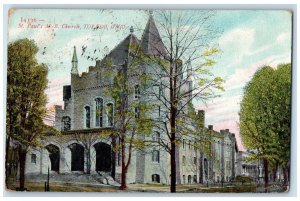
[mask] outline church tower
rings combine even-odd
[[[72,65],[71,74],[77,75],[79,74],[78,71],[78,61],[76,51],[76,46],[74,46],[74,48],[72,60]]]

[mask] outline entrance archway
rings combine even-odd
[[[69,145],[69,147],[71,151],[71,171],[84,171],[84,147],[81,145],[76,143],[72,143],[74,144]]]
[[[56,145],[50,144],[45,147],[49,153],[49,156],[51,164],[51,169],[49,170],[59,172],[59,167],[60,157],[60,153],[59,149]]]
[[[96,171],[103,171],[107,172],[111,171],[111,151],[111,146],[105,143],[101,142],[94,144],[94,147],[96,151]]]

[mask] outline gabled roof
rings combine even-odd
[[[138,51],[142,50],[144,54],[159,56],[166,56],[167,52],[154,21],[153,17],[151,14],[145,28],[141,41],[133,34],[133,29],[131,26],[130,31],[131,33],[122,41],[107,55],[102,59],[102,64],[103,62],[104,64],[107,59],[111,59],[113,64],[114,65],[121,67],[120,66],[125,63],[126,59],[128,61],[130,53],[136,53],[137,49]]]
[[[150,16],[143,34],[141,41],[141,45],[142,51],[146,54],[150,55],[163,56],[167,55],[167,52],[165,47],[163,43],[157,28],[156,26],[152,15],[150,15]]]
[[[139,41],[136,36],[132,33],[130,33],[127,37],[116,46],[103,60],[104,61],[109,58],[112,59],[113,64],[119,66],[123,64],[124,64],[125,60],[128,60],[128,57],[130,53],[135,53],[136,49],[139,45]]]

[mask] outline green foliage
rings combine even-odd
[[[288,162],[290,153],[290,139],[291,113],[290,109],[291,105],[290,101],[291,93],[291,64],[285,64],[283,65],[279,65],[276,70],[267,66],[263,67],[257,71],[250,82],[246,86],[244,90],[244,96],[241,103],[240,118],[240,131],[245,146],[249,149],[254,149],[259,152],[253,158],[260,159],[267,159],[271,162],[277,161],[284,165]]]
[[[207,57],[208,56],[215,55],[213,54],[219,53],[219,49],[218,49],[214,47],[211,48],[206,50],[205,50],[202,55]]]
[[[146,103],[142,100],[138,99],[136,100],[132,100],[135,94],[135,84],[138,83],[140,92],[149,84],[150,76],[146,74],[142,73],[135,73],[140,71],[140,66],[144,63],[148,61],[143,55],[136,55],[133,61],[129,64],[127,63],[117,72],[115,68],[112,64],[107,62],[103,72],[104,77],[113,77],[113,82],[110,87],[106,89],[104,93],[109,97],[112,97],[115,103],[114,122],[114,131],[106,133],[102,133],[101,135],[113,135],[124,139],[124,146],[128,146],[126,152],[127,154],[132,151],[128,149],[130,146],[136,149],[141,149],[145,148],[145,142],[141,140],[141,136],[147,136],[151,134],[154,126],[154,122],[153,119],[149,118],[149,113],[155,106],[154,104]],[[121,146],[115,146],[116,151],[120,150]],[[136,115],[136,108],[138,108],[138,118]],[[133,79],[137,82],[132,82]],[[135,47],[129,47],[132,48],[137,48]]]
[[[7,136],[11,137],[22,145],[25,150],[30,146],[38,146],[38,139],[44,136],[44,131],[48,128],[43,124],[43,119],[46,114],[46,96],[44,92],[47,86],[47,78],[48,68],[43,64],[38,64],[35,56],[38,51],[37,47],[33,40],[23,39],[8,44],[7,92],[7,116],[6,120],[7,132]]]

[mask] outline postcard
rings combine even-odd
[[[8,13],[7,71],[5,183],[7,191],[54,192],[129,192],[234,193],[255,193],[288,192],[290,187],[291,100],[292,44],[292,12],[288,10],[169,10],[162,9],[142,10],[85,9],[17,9],[11,8]]]

